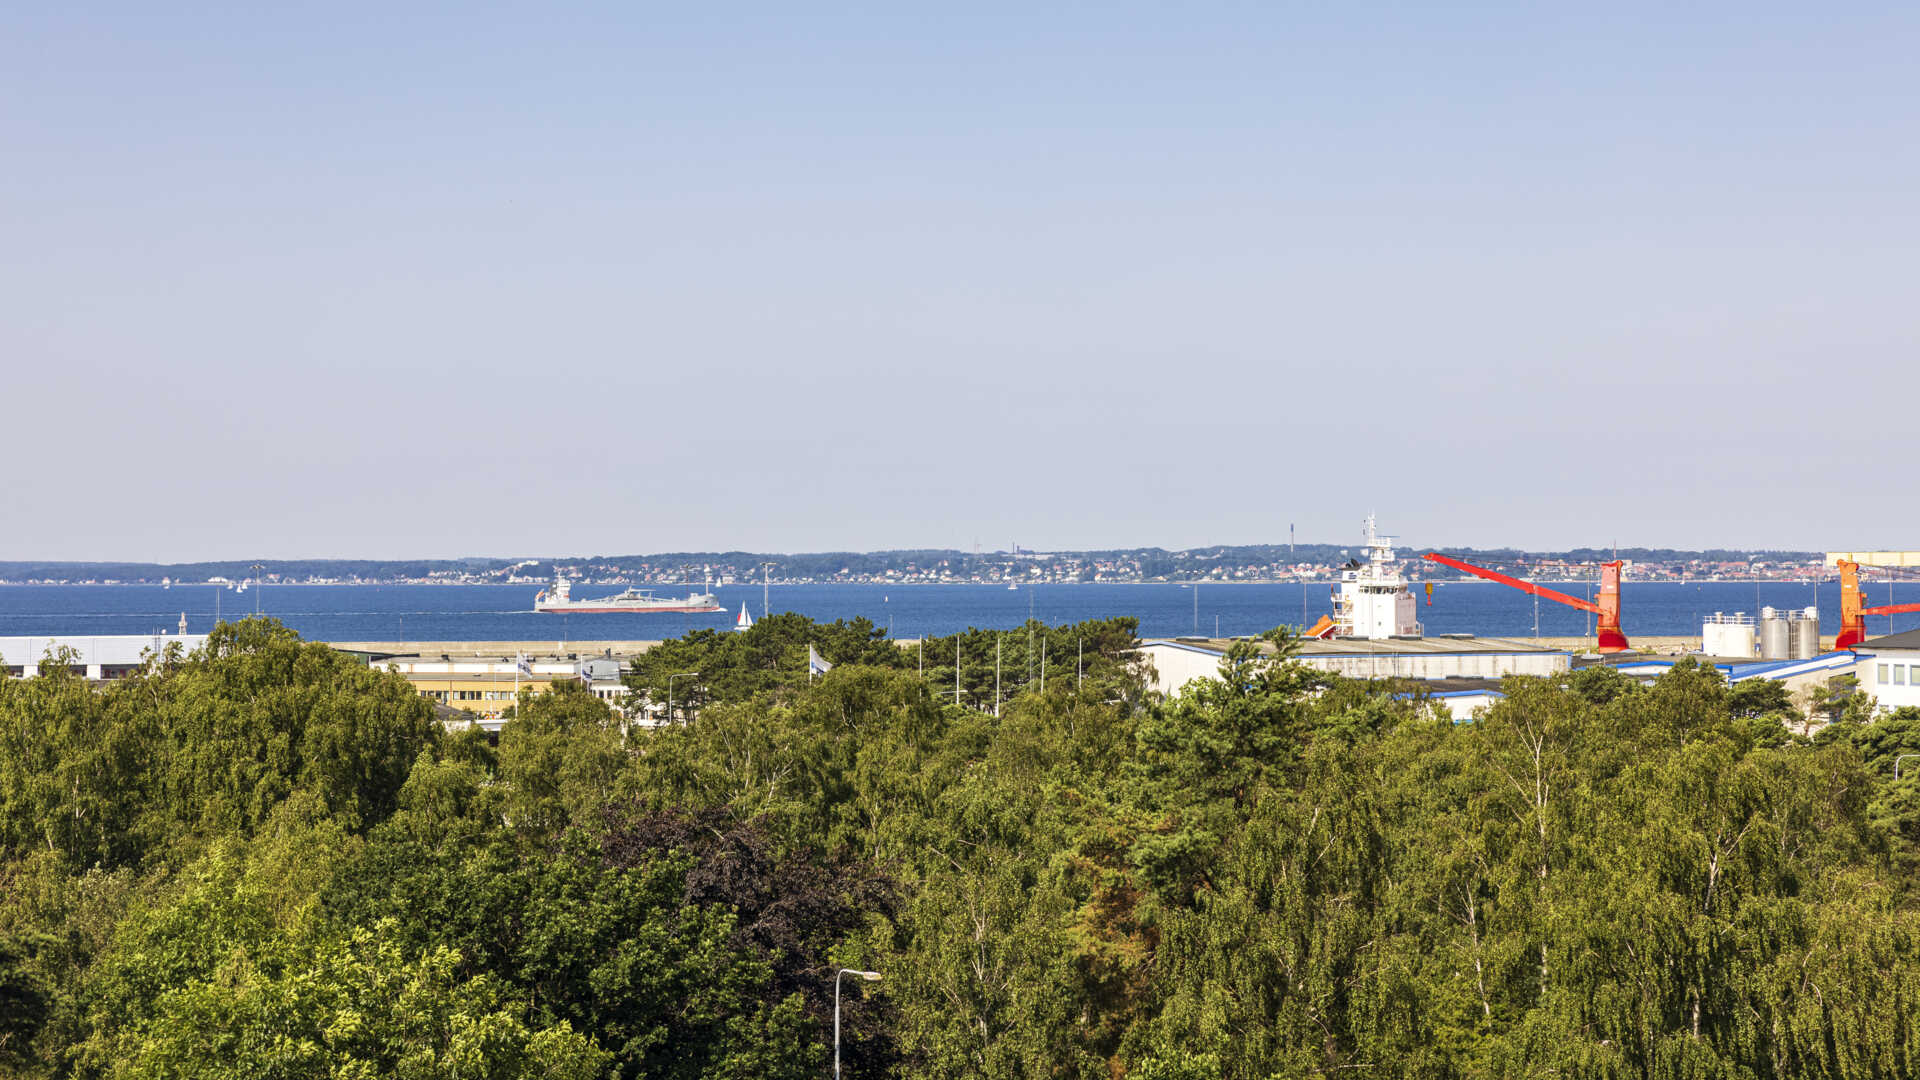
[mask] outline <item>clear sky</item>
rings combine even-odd
[[[971,4],[942,15],[899,5],[341,5],[11,5],[0,20],[0,399],[5,401],[0,559],[605,554],[692,549],[1062,548],[1284,541],[1348,542],[1370,508],[1386,529],[1427,545],[1920,548],[1920,59],[1920,8],[1806,4]]]

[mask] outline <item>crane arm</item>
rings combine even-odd
[[[1920,577],[1920,566],[1904,565],[1896,565],[1868,564],[1854,563],[1857,568],[1864,570],[1869,570],[1887,577],[1913,578]]]
[[[1429,553],[1424,556],[1425,560],[1440,563],[1469,574],[1512,587],[1533,595],[1591,613],[1600,614],[1602,609],[1595,603],[1565,594],[1491,570],[1483,568],[1437,553]]]
[[[1866,568],[1890,575],[1909,578],[1920,573],[1920,568],[1901,566],[1876,566],[1864,567],[1857,563],[1848,563],[1852,570],[1851,575],[1843,568],[1843,591],[1849,587],[1848,579],[1853,578],[1851,587],[1858,593],[1858,601],[1861,605],[1860,615],[1888,615],[1920,612],[1920,603],[1912,603],[1871,607],[1865,606],[1865,587],[1858,582],[1859,571]]]
[[[1859,579],[1860,564],[1849,560],[1839,560],[1836,564],[1841,580],[1841,610],[1842,626],[1835,645],[1836,649],[1850,649],[1866,639],[1865,617],[1869,615],[1890,615],[1920,612],[1920,603],[1894,604],[1868,608]]]

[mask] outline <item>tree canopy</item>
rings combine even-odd
[[[1401,686],[1339,680],[1253,647],[1230,649],[1220,676],[1171,701],[1146,694],[1128,621],[970,632],[902,647],[860,620],[825,625],[779,615],[743,635],[694,634],[658,648],[633,679],[650,693],[663,673],[703,672],[687,722],[628,732],[591,693],[564,685],[523,695],[499,738],[442,730],[407,684],[260,619],[222,627],[200,651],[159,655],[135,677],[94,689],[58,664],[32,679],[0,679],[0,1075],[32,1077],[816,1077],[829,1066],[835,970],[882,972],[841,987],[842,1062],[848,1076],[1154,1078],[1562,1075],[1674,1078],[1908,1076],[1920,1070],[1919,769],[1894,766],[1920,747],[1920,711],[1872,715],[1844,694],[1810,736],[1794,701],[1687,663],[1646,686],[1601,666],[1554,679],[1508,679],[1505,700],[1459,725]],[[809,644],[835,666],[809,679]]]

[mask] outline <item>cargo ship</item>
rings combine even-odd
[[[655,613],[700,614],[725,612],[710,592],[693,593],[683,598],[657,597],[651,591],[630,588],[613,596],[589,599],[571,599],[570,582],[563,576],[556,576],[555,584],[549,589],[542,590],[535,598],[534,611],[550,613]]]

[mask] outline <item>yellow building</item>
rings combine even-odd
[[[1920,551],[1859,551],[1857,552],[1827,552],[1826,557],[1826,566],[1835,566],[1839,560],[1852,561],[1862,566],[1879,567],[1920,567]]]
[[[506,709],[512,706],[516,698],[516,683],[511,674],[483,673],[403,673],[419,695],[453,708],[476,714],[478,719],[498,721]],[[520,690],[545,691],[556,679],[527,679],[523,675],[517,685]]]
[[[448,707],[472,714],[474,722],[487,729],[498,729],[505,711],[514,704],[517,689],[543,692],[555,682],[580,682],[617,712],[623,711],[628,693],[620,680],[620,664],[610,659],[580,659],[572,657],[529,659],[524,668],[512,657],[442,657],[401,656],[375,661],[373,666],[392,669],[404,677],[420,695]]]

